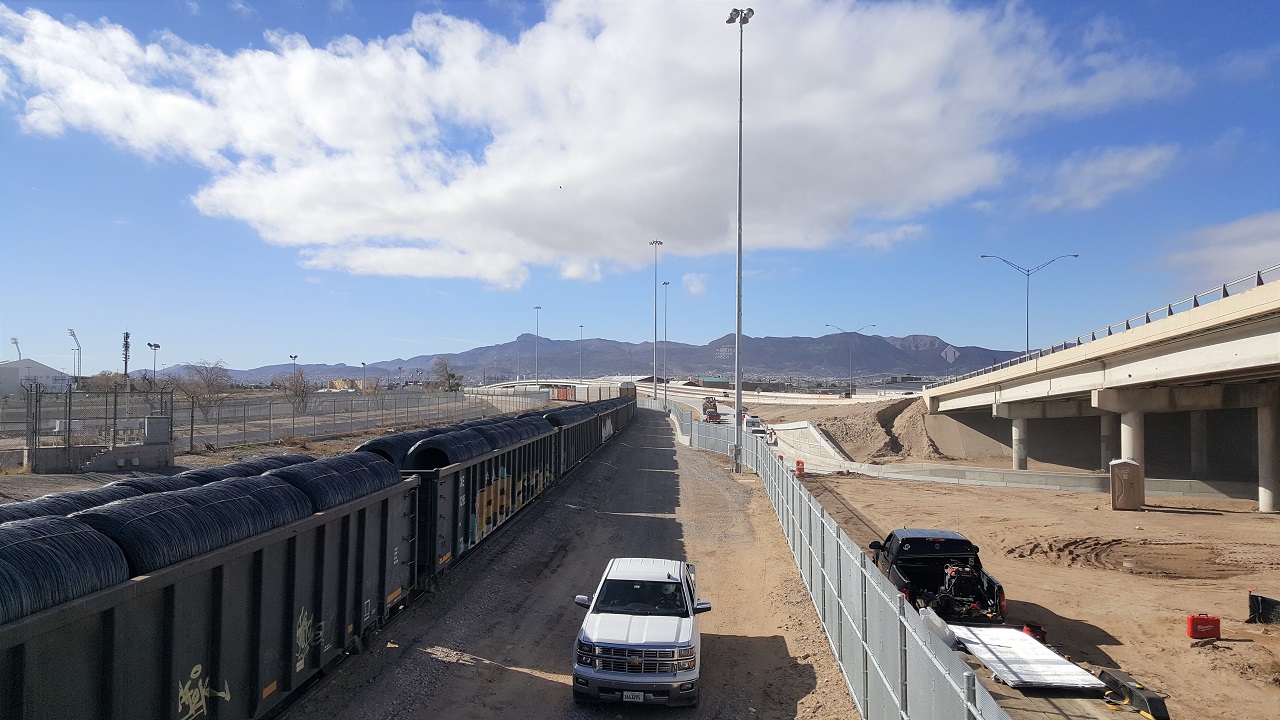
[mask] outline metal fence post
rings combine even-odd
[[[868,620],[868,580],[867,557],[864,553],[859,558],[859,585],[861,616],[858,620],[859,624],[860,646],[862,656],[861,663],[862,672],[861,685],[861,696],[864,707],[869,697],[869,674],[870,656],[867,644]]]
[[[268,435],[267,440],[270,441],[272,437],[273,413],[273,402],[269,400],[267,404],[268,406]]]
[[[194,452],[195,417],[195,413],[196,409],[194,400],[190,400],[190,411],[189,436],[189,452]]]
[[[966,720],[976,720],[977,718],[973,709],[977,704],[976,676],[974,672],[970,671],[964,672],[965,712],[965,716]]]
[[[907,613],[906,596],[899,592],[897,596],[898,622],[899,664],[899,707],[902,717],[909,717],[908,698],[907,640],[906,611]]]

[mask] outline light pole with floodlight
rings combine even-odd
[[[744,27],[754,15],[754,10],[750,8],[744,10],[734,8],[725,23],[739,25],[740,34],[738,147],[737,220],[736,283],[736,321],[735,344],[735,446],[733,458],[733,472],[741,472],[741,449],[743,438],[741,358],[742,322],[742,190],[743,106],[743,47]]]
[[[580,324],[579,326],[580,332],[580,366],[579,379],[585,379],[583,368],[583,331],[584,325]]]
[[[848,342],[849,364],[849,396],[852,400],[854,390],[853,383],[853,365],[852,361],[853,335],[869,327],[875,327],[875,324],[868,324],[849,334]],[[847,332],[838,326],[833,324],[826,324],[826,326],[835,328],[843,333]]]
[[[667,376],[668,317],[669,291],[670,281],[664,281],[662,284],[664,292],[663,303],[663,391],[664,407],[667,405],[669,396],[668,394],[669,380]]]
[[[76,344],[75,353],[75,357],[73,366],[74,378],[74,386],[78,390],[78,383],[81,373],[82,365],[81,361],[82,355],[82,348],[74,329],[68,328],[68,334]]]
[[[360,391],[362,396],[364,396],[366,391],[367,367],[365,362],[361,362],[362,370],[362,378]]]
[[[147,344],[148,348],[153,350],[153,366],[152,383],[154,387],[157,384],[156,369],[156,360],[158,351],[160,348],[160,344],[148,342]]]
[[[541,306],[534,306],[535,312],[535,336],[534,340],[535,358],[535,390],[539,385],[538,345],[540,330],[540,314]]]
[[[996,259],[1001,261],[1023,274],[1026,278],[1026,355],[1030,356],[1029,329],[1029,288],[1030,276],[1045,268],[1057,260],[1069,257],[1074,258],[1078,258],[1080,254],[1065,254],[1054,258],[1043,263],[1033,268],[1029,269],[1024,268],[1002,257],[993,255],[980,255],[980,259]]]
[[[653,357],[653,395],[655,403],[658,397],[657,390],[657,355],[658,337],[657,332],[658,322],[657,307],[658,285],[657,275],[658,267],[658,248],[663,245],[662,241],[655,239],[649,243],[654,249],[654,334]]]

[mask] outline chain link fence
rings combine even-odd
[[[47,389],[37,384],[16,397],[0,398],[0,470],[22,466],[26,448],[108,448],[147,443],[171,443],[176,453],[263,444],[286,439],[321,439],[375,428],[442,425],[498,414],[520,413],[549,405],[549,390],[517,390],[469,389],[454,393],[410,390],[367,396],[350,393],[318,393],[297,404],[277,395],[232,395],[213,401],[194,402],[174,395],[172,391],[96,392]],[[593,400],[619,396],[619,388],[592,387]]]

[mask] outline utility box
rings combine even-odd
[[[1141,510],[1145,502],[1145,481],[1142,465],[1136,461],[1125,459],[1114,460],[1109,464],[1112,501],[1113,510]]]
[[[144,444],[164,444],[170,442],[170,419],[167,417],[156,417],[150,416],[145,418]]]

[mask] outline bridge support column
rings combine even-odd
[[[1120,413],[1120,458],[1132,460],[1143,466],[1145,470],[1144,433],[1144,413],[1137,411],[1129,411]]]
[[[1012,431],[1011,446],[1013,458],[1013,469],[1018,470],[1027,470],[1027,430],[1028,420],[1024,418],[1012,420]]]
[[[1190,421],[1190,469],[1193,478],[1199,480],[1207,480],[1209,467],[1208,450],[1208,435],[1207,412],[1203,410],[1196,410],[1189,413]]]
[[[1103,471],[1107,470],[1111,461],[1119,458],[1119,414],[1104,412],[1100,417],[1101,448],[1100,467]]]
[[[1260,405],[1257,410],[1259,484],[1258,495],[1260,512],[1269,513],[1277,512],[1276,503],[1280,481],[1280,405]]]

